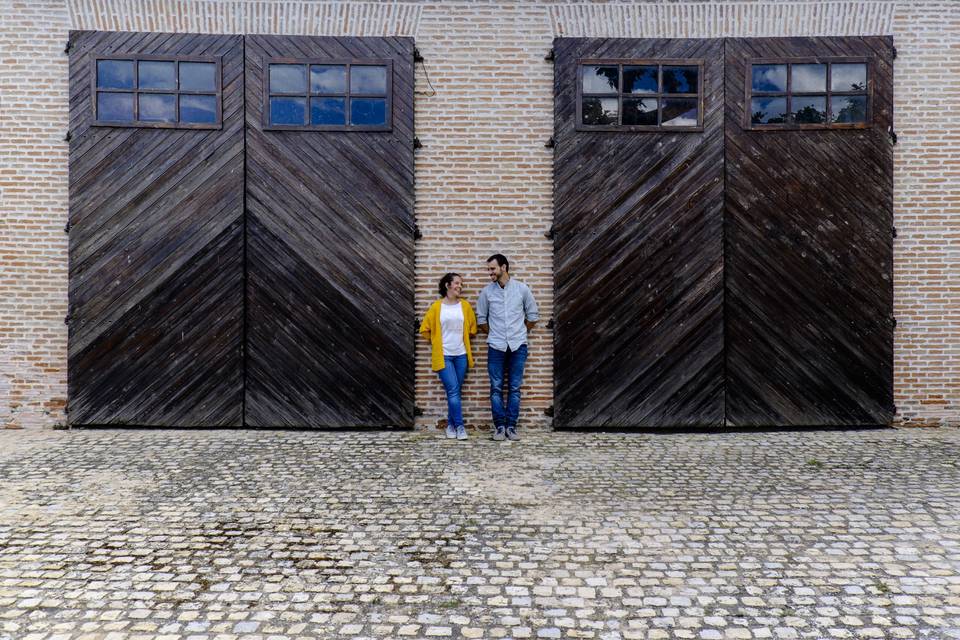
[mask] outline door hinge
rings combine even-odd
[[[553,240],[555,236],[555,230],[553,225],[552,224],[548,230],[544,232],[544,236],[549,239]]]
[[[555,52],[553,48],[551,48],[546,55],[544,59],[546,61],[550,62],[554,62],[555,60]]]
[[[896,227],[892,227],[891,230],[893,239],[894,238],[896,238],[898,234],[898,232]]]
[[[895,59],[897,58],[898,54],[897,48],[894,45],[892,48],[892,58]]]
[[[896,132],[891,127],[888,131],[892,142],[892,144],[896,145],[898,141],[898,137]]]
[[[413,58],[415,63],[418,62],[424,62],[424,58],[420,52],[419,49],[415,48],[413,54]]]
[[[413,231],[413,235],[415,240],[419,240],[423,237],[418,225],[415,224],[414,227]]]
[[[549,407],[545,408],[543,412],[545,416],[552,417],[554,416],[554,405],[550,405]]]
[[[423,147],[423,145],[417,136],[416,138],[415,136],[413,143],[413,147],[415,150]]]
[[[71,132],[68,130],[65,135],[63,140],[69,142],[71,139]]]
[[[555,322],[553,318],[552,318],[546,323],[546,328],[551,330],[555,328]]]
[[[71,321],[72,317],[72,315],[68,313],[68,314],[65,315],[64,321],[65,325],[69,325]]]
[[[555,142],[554,137],[551,136],[545,144],[544,146],[547,148],[554,148],[555,146]]]
[[[423,409],[418,406],[414,406],[414,416],[422,416],[425,414],[424,413]]]
[[[64,228],[64,232],[68,234],[69,234],[71,229],[71,225],[69,221],[68,221],[65,226]]]

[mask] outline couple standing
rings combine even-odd
[[[479,294],[476,316],[468,301],[461,298],[462,277],[454,272],[445,274],[439,284],[440,298],[430,306],[419,330],[432,345],[431,362],[445,389],[448,407],[448,418],[446,432],[448,438],[467,439],[461,404],[461,392],[467,370],[474,365],[469,338],[479,330],[487,333],[487,365],[490,382],[490,397],[494,428],[492,440],[519,440],[517,426],[520,404],[520,391],[527,354],[527,331],[533,328],[539,318],[537,306],[529,288],[509,275],[509,261],[501,254],[495,254],[487,260],[487,269],[491,282]],[[503,396],[505,381],[507,385],[507,403]]]

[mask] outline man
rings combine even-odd
[[[508,259],[501,254],[494,254],[487,260],[487,269],[491,282],[480,293],[477,304],[477,318],[479,330],[487,333],[488,355],[487,364],[491,387],[491,406],[494,425],[493,440],[519,440],[517,429],[520,406],[520,391],[527,354],[527,331],[534,327],[539,318],[537,306],[529,288],[524,284],[510,277]],[[503,384],[506,377],[508,381],[507,404],[503,400]]]

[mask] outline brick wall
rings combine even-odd
[[[325,35],[412,35],[425,58],[427,75],[417,69],[416,131],[424,146],[417,154],[416,214],[423,236],[417,245],[417,311],[422,313],[432,299],[436,281],[446,269],[465,275],[467,295],[473,300],[486,281],[483,259],[497,250],[512,258],[514,275],[532,286],[544,320],[531,336],[531,356],[526,379],[524,420],[528,424],[549,424],[542,411],[552,403],[552,336],[543,326],[552,313],[552,245],[543,235],[552,222],[551,152],[542,145],[552,133],[552,65],[543,59],[555,35],[678,37],[894,34],[898,51],[895,93],[899,143],[895,150],[895,218],[899,233],[895,244],[896,398],[901,423],[960,425],[960,137],[956,107],[960,99],[960,3],[950,0],[887,1],[571,3],[508,1],[378,3],[247,0],[0,0],[0,424],[8,427],[49,426],[62,422],[66,387],[66,276],[67,159],[66,60],[63,50],[68,29],[289,33]],[[445,413],[442,389],[429,369],[427,345],[418,345],[417,404],[425,410],[421,424],[434,424]],[[465,412],[469,423],[488,422],[483,356],[467,382]]]

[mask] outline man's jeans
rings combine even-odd
[[[520,404],[520,392],[528,350],[526,343],[514,351],[500,351],[488,346],[488,370],[491,386],[491,409],[495,426],[508,427],[515,427],[518,423]],[[505,380],[508,385],[508,400],[505,407],[503,400],[503,389]]]
[[[464,421],[462,415],[461,390],[467,371],[467,355],[463,354],[458,356],[444,356],[445,367],[437,372],[446,392],[448,408],[448,425],[455,427],[464,426]]]

